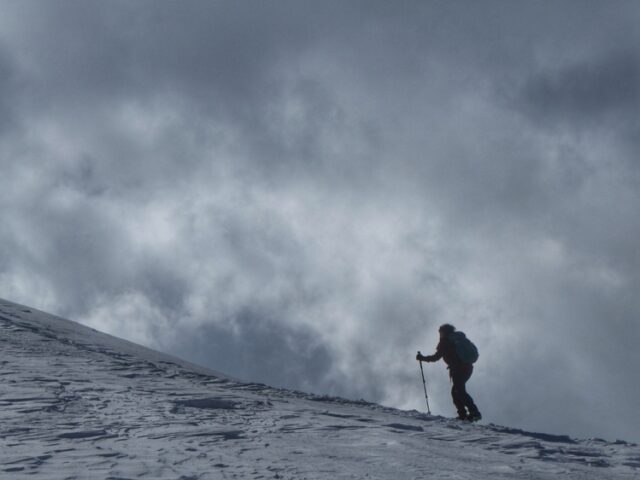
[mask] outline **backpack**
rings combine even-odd
[[[450,334],[449,337],[453,343],[457,354],[460,360],[464,363],[471,364],[476,362],[479,357],[478,349],[466,336],[463,332],[457,331]]]

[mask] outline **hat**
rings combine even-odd
[[[454,326],[450,324],[444,324],[439,327],[439,332],[441,332],[447,334],[453,333],[456,330]]]

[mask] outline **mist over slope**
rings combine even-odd
[[[401,411],[366,402],[296,392],[235,380],[224,375],[102,333],[76,323],[0,299],[0,478],[64,478],[153,479],[282,478],[290,479],[353,478],[406,479],[432,477],[466,479],[504,478],[515,479],[612,479],[637,478],[640,468],[640,447],[621,441],[611,443],[599,439],[579,440],[570,437],[529,432],[493,425],[468,424],[415,411]]]

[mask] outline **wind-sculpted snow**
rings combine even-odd
[[[361,401],[311,395],[242,382],[98,332],[78,324],[0,300],[0,478],[69,479],[175,479],[188,480],[237,478],[248,479],[411,479],[434,478],[476,479],[631,479],[640,476],[640,448],[624,442],[609,443],[599,439],[580,440],[489,425],[466,424],[413,411],[400,411]]]

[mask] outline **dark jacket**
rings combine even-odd
[[[448,366],[451,371],[456,370],[465,369],[469,366],[463,363],[458,357],[454,343],[447,337],[442,337],[436,348],[435,354],[425,357],[425,361],[430,362],[440,361],[441,357]]]

